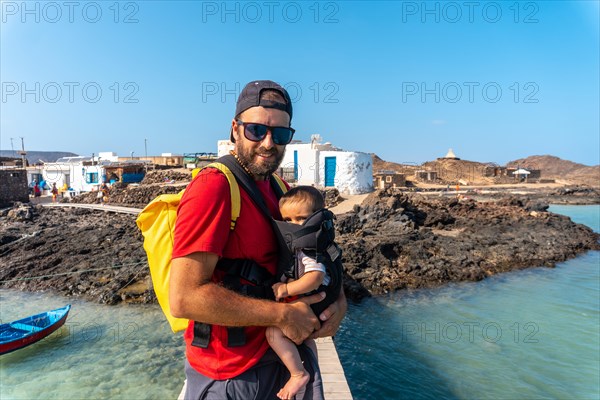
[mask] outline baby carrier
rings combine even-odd
[[[325,291],[326,295],[324,300],[310,306],[317,316],[338,298],[342,285],[342,275],[341,250],[335,242],[334,214],[326,209],[320,209],[307,218],[302,225],[289,223],[281,221],[274,221],[289,251],[279,255],[285,261],[283,273],[287,278],[298,279],[298,259],[295,255],[300,250],[308,256],[325,265],[330,281],[327,286],[321,285],[314,293]]]

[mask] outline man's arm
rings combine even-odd
[[[301,302],[286,304],[246,297],[236,293],[212,282],[211,278],[218,260],[218,255],[211,253],[197,252],[185,257],[176,258],[172,260],[170,275],[170,309],[173,316],[211,324],[215,324],[227,326],[278,326],[286,336],[299,344],[320,327],[320,323],[308,305],[323,300],[319,294],[308,297],[305,301]]]

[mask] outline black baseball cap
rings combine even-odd
[[[248,83],[241,92],[238,98],[235,113],[235,118],[243,112],[252,107],[261,106],[267,108],[272,108],[281,110],[287,113],[290,117],[290,123],[293,115],[291,98],[285,89],[277,83],[269,80],[259,80]],[[274,90],[280,92],[286,102],[284,103],[277,101],[262,99],[259,98],[263,90]],[[230,141],[235,142],[232,131],[230,134]]]

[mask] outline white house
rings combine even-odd
[[[97,189],[106,175],[103,165],[99,161],[99,157],[77,156],[72,157],[64,157],[59,159],[53,163],[45,163],[42,172],[43,177],[50,186],[54,182],[59,189],[65,184],[76,192],[87,192]]]
[[[35,165],[33,166],[29,166],[26,168],[27,172],[27,181],[29,186],[33,186],[33,182],[36,181],[34,182],[40,183],[43,179],[43,168],[40,166]]]
[[[527,181],[528,176],[532,173],[526,169],[520,168],[511,173],[516,177],[514,178],[522,181]]]
[[[295,182],[300,185],[310,185],[322,187],[336,187],[341,193],[352,194],[367,193],[373,191],[373,176],[371,155],[366,153],[344,151],[328,143],[320,144],[320,135],[312,135],[310,144],[294,141],[286,146],[286,153],[281,165],[281,171],[284,178],[291,182]],[[234,145],[227,140],[220,140],[218,144],[218,153],[219,157],[229,153]]]
[[[124,182],[135,182],[143,179],[143,173],[139,173],[141,161],[119,162],[117,154],[112,152],[100,152],[98,156],[85,156],[63,157],[52,163],[45,163],[42,168],[42,178],[51,186],[54,182],[59,189],[66,183],[74,192],[87,192],[97,190],[102,182],[107,182],[116,176],[115,180],[121,180]]]

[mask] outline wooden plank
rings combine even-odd
[[[318,355],[324,389],[325,400],[352,400],[352,396],[341,364],[332,338],[319,338],[317,341]]]
[[[108,211],[122,213],[132,214],[136,215],[140,213],[143,209],[127,207],[108,205],[97,204],[75,203],[43,203],[42,205],[46,207],[71,207],[91,209],[102,211]]]

